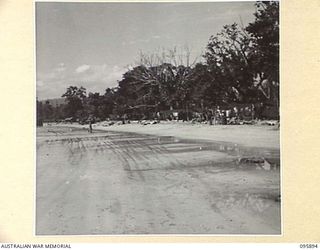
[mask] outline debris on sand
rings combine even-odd
[[[150,125],[151,123],[151,125],[160,123],[156,120],[143,120],[139,122],[141,123],[139,124],[146,125]]]
[[[270,163],[269,161],[262,157],[244,157],[238,159],[238,165],[241,167],[245,166],[244,165],[248,166],[252,166],[256,167],[256,169],[269,171],[276,167],[276,166]]]
[[[269,171],[271,170],[271,164],[266,160],[264,160],[264,162],[262,166],[263,169]]]
[[[264,163],[265,159],[260,157],[244,157],[239,159],[239,164],[259,164]]]

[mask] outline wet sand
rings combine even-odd
[[[91,135],[84,129],[51,126],[37,129],[36,234],[41,235],[81,235],[104,234],[280,234],[280,189],[279,150],[272,148],[241,146],[231,142],[224,143],[205,140],[182,139],[169,136],[148,135],[114,131],[95,131]],[[263,156],[273,164],[271,170],[267,171],[257,164],[238,164],[238,158],[252,156]]]
[[[250,147],[269,148],[280,150],[280,131],[277,126],[255,125],[224,125],[194,124],[190,122],[163,121],[159,124],[142,125],[136,121],[132,121],[131,124],[123,124],[119,125],[107,126],[105,122],[93,124],[93,129],[98,130],[120,132],[129,132],[146,134],[160,136],[174,136],[180,138],[197,140],[201,139],[215,141],[228,142]],[[67,125],[76,128],[82,128],[87,129],[89,125],[81,125],[77,123],[67,124]],[[66,126],[66,124],[59,123],[52,125],[56,126]]]

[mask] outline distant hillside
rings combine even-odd
[[[56,99],[51,99],[43,100],[39,101],[43,104],[44,104],[48,101],[51,106],[56,107],[60,106],[61,105],[66,104],[66,102],[65,98],[54,98]]]

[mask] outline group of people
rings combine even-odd
[[[254,120],[255,118],[255,110],[254,105],[250,105],[252,106],[248,106],[242,107],[240,108],[235,106],[231,108],[227,108],[223,109],[218,106],[214,109],[209,109],[203,112],[199,112],[193,113],[191,121],[196,122],[210,122],[211,125],[220,124],[236,124],[241,120]],[[186,119],[181,119],[184,120]]]
[[[241,120],[254,120],[255,118],[255,109],[254,105],[250,106],[241,107],[241,108],[235,106],[231,108],[225,109],[220,109],[219,106],[216,108],[213,116],[211,119],[213,119],[213,123],[216,124],[235,124],[239,122]]]
[[[210,125],[222,124],[226,125],[227,124],[240,124],[240,121],[253,121],[256,117],[256,112],[255,107],[252,103],[251,105],[240,106],[236,106],[224,108],[218,106],[213,109],[207,109],[203,112],[199,112],[173,111],[165,115],[159,111],[154,113],[153,120],[157,121],[157,123],[164,119],[167,120],[174,120],[191,121],[194,123],[199,122],[203,122],[210,123]],[[122,124],[130,123],[130,116],[126,114],[121,117]],[[93,122],[90,119],[89,123],[88,132],[91,133],[93,132],[92,125]],[[145,114],[140,120],[148,120]]]

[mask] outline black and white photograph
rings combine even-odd
[[[36,110],[35,222],[35,235],[55,236],[60,235],[247,235],[282,235],[280,141],[279,12],[279,1],[141,2],[38,2],[34,3],[35,12]]]

